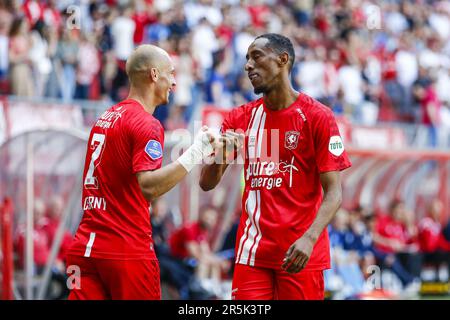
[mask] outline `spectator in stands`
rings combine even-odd
[[[227,50],[221,50],[214,56],[214,60],[211,72],[207,80],[206,87],[206,102],[211,105],[220,108],[229,109],[233,107],[232,102],[232,97],[227,81],[227,77],[226,77],[230,70],[230,52]]]
[[[75,90],[76,84],[76,67],[78,59],[79,44],[78,43],[76,34],[73,30],[67,29],[63,31],[63,35],[61,41],[59,41],[56,54],[57,64],[59,68],[58,73],[60,79],[59,83],[61,90],[61,97],[64,102],[71,102],[74,97]]]
[[[97,30],[98,34],[98,46],[102,57],[101,78],[100,76],[101,86],[101,92],[103,100],[111,100],[112,84],[114,79],[116,75],[117,69],[117,60],[113,49],[114,45],[112,33],[112,25],[116,16],[116,12],[113,10],[106,10],[102,15],[103,19],[101,21],[103,22]]]
[[[321,99],[326,96],[325,69],[325,65],[323,55],[327,53],[324,47],[321,46],[314,49],[306,49],[303,55],[305,60],[299,63],[299,71],[297,74],[297,81],[302,91],[308,95],[316,99]]]
[[[47,222],[45,215],[46,208],[44,202],[38,198],[34,200],[33,221],[34,227],[32,236],[33,246],[34,270],[34,274],[40,275],[44,271],[50,252],[49,240],[44,228]],[[25,268],[26,258],[26,224],[20,224],[17,229],[14,243],[16,252],[18,252],[18,267],[21,271]]]
[[[443,205],[441,201],[435,198],[430,204],[428,209],[427,216],[420,220],[419,225],[419,240],[420,250],[423,255],[423,260],[424,266],[432,266],[434,270],[434,281],[440,280],[439,273],[441,266],[446,267],[450,274],[450,242],[445,237],[441,223],[441,220],[443,212]],[[447,274],[447,279],[443,279],[444,281],[448,279],[449,275]]]
[[[394,200],[390,206],[388,214],[377,214],[376,221],[374,227],[375,229],[373,234],[374,248],[374,252],[375,256],[384,266],[389,268],[397,275],[404,286],[415,284],[417,279],[409,272],[405,268],[400,262],[397,256],[400,253],[409,253],[411,246],[408,242],[408,236],[403,223],[405,211],[405,205],[403,201],[398,200]]]
[[[49,288],[47,293],[47,297],[53,299],[66,299],[69,294],[69,289],[67,288],[66,261],[66,257],[67,251],[71,244],[73,237],[67,228],[63,227],[62,237],[60,240],[58,253],[51,269],[51,283],[57,283],[60,290],[52,290]],[[44,222],[41,227],[40,227],[45,234],[48,240],[49,254],[53,249],[54,243],[59,227],[62,222],[61,219],[63,215],[64,207],[63,197],[56,195],[51,198],[46,214]]]
[[[402,91],[402,103],[401,110],[414,122],[415,117],[414,116],[415,111],[412,102],[412,88],[414,83],[418,77],[419,67],[417,59],[412,47],[412,38],[407,34],[400,38],[399,47],[395,54],[395,64],[397,79]]]
[[[422,98],[420,102],[422,117],[422,124],[428,128],[429,134],[429,147],[437,147],[439,142],[438,141],[438,129],[441,123],[440,120],[441,107],[441,103],[437,95],[436,88],[436,79],[434,74],[431,75],[431,79],[430,83],[424,90]]]
[[[117,64],[116,74],[112,82],[111,91],[111,98],[115,101],[119,101],[123,99],[125,94],[125,89],[128,85],[127,76],[125,70],[125,64],[127,59],[133,51],[134,47],[133,37],[136,29],[136,25],[132,18],[133,14],[133,9],[130,7],[119,8],[119,16],[112,21],[111,32],[113,43],[113,48]]]
[[[150,43],[157,43],[168,40],[171,34],[170,26],[169,26],[171,19],[171,15],[166,13],[161,13],[161,12],[157,14],[156,21],[153,23],[148,25],[145,29],[145,42]]]
[[[46,222],[41,228],[46,232],[50,248],[52,247],[60,224],[64,222],[60,222],[64,212],[64,202],[61,196],[54,195],[51,200],[46,213]],[[60,246],[56,260],[55,267],[63,274],[65,274],[65,260],[67,251],[70,246],[72,242],[73,237],[67,228],[63,227],[63,232],[62,237],[60,241]]]
[[[49,44],[47,40],[48,39],[49,31],[43,20],[38,20],[34,25],[31,31],[31,41],[32,45],[29,51],[29,58],[31,62],[33,72],[34,86],[35,90],[34,95],[37,97],[42,97],[44,96],[49,76],[52,70],[52,65],[49,56]]]
[[[172,235],[169,241],[172,255],[187,262],[195,266],[196,276],[201,282],[203,286],[209,290],[213,291],[218,288],[222,273],[227,271],[230,266],[228,261],[217,256],[212,250],[209,241],[211,236],[210,232],[215,225],[217,220],[217,212],[215,208],[211,207],[200,209],[199,221],[187,224],[175,231]]]
[[[200,72],[198,63],[193,58],[191,52],[191,39],[187,37],[180,38],[175,49],[177,59],[175,60],[177,73],[175,74],[177,85],[173,101],[175,105],[186,106],[183,117],[184,116],[186,123],[188,123],[196,106],[200,103],[199,90],[200,92],[198,81],[200,77]]]
[[[202,77],[205,80],[209,78],[209,75],[213,67],[213,55],[219,48],[219,43],[215,35],[214,30],[212,26],[208,21],[208,19],[204,17],[205,18],[200,19],[199,24],[193,29],[192,42],[192,53],[194,58],[200,65],[203,72]]]
[[[360,268],[358,252],[354,250],[353,244],[355,237],[350,228],[350,217],[348,212],[344,209],[340,209],[333,220],[329,230],[330,244],[333,250],[331,251],[332,257],[332,270],[325,273],[326,284],[327,289],[331,291],[340,291],[340,296],[337,298],[348,298],[354,296],[363,292],[364,288],[364,274]]]
[[[79,47],[77,59],[77,69],[76,78],[77,82],[75,92],[75,99],[88,99],[90,96],[90,90],[95,77],[97,76],[100,69],[100,63],[97,50],[95,46],[93,37],[91,34],[83,33],[81,35],[81,41]]]
[[[184,119],[190,119],[195,107],[205,101],[199,86],[214,78],[225,94],[224,106],[230,105],[228,92],[233,94],[231,105],[241,101],[241,92],[246,92],[245,83],[241,81],[247,48],[254,37],[263,32],[280,32],[294,40],[294,47],[300,58],[299,68],[305,71],[294,74],[305,92],[317,96],[337,113],[344,113],[352,120],[367,125],[386,120],[423,122],[420,115],[411,117],[420,108],[411,108],[411,83],[417,79],[417,69],[437,69],[436,93],[441,103],[450,103],[450,94],[448,89],[450,61],[446,27],[450,24],[448,9],[444,1],[397,4],[384,0],[377,4],[385,14],[382,26],[368,25],[373,3],[365,1],[355,3],[351,1],[322,4],[311,1],[278,1],[267,3],[259,1],[246,3],[236,1],[216,3],[210,0],[181,2],[177,1],[83,1],[79,4],[80,10],[81,32],[87,32],[95,38],[95,44],[101,53],[100,78],[91,77],[92,95],[87,95],[82,83],[77,93],[78,98],[91,97],[118,100],[125,92],[127,85],[122,63],[137,43],[150,42],[162,46],[165,41],[175,42],[174,48],[188,43],[190,59],[194,66],[183,57],[182,66],[186,63],[187,69],[194,70],[194,81],[186,78],[184,89],[174,93],[175,104],[185,106]],[[21,37],[29,37],[28,32],[43,22],[46,28],[62,42],[67,24],[73,26],[73,18],[65,9],[76,1],[11,1],[0,0],[0,8],[7,14],[0,17],[0,24],[5,21],[9,30],[8,16],[17,18],[24,13],[26,26]],[[27,54],[17,55],[19,61],[2,59],[2,47],[19,48],[18,52],[28,52],[21,41],[0,37],[0,73],[8,68],[12,79],[1,88],[11,88],[13,94],[33,96],[41,95],[44,89],[29,84],[31,80]],[[215,53],[225,48],[232,52],[228,68],[223,72],[218,68],[224,64],[213,64]],[[56,74],[62,73],[56,69],[50,76],[47,95],[55,97]],[[71,66],[67,66],[59,82],[72,84]],[[64,85],[62,96],[68,102],[73,94],[73,87]],[[40,69],[47,64],[44,58],[37,61]],[[156,112],[164,120],[168,114]],[[51,50],[50,39],[46,39]],[[100,86],[102,95],[98,94]]]
[[[191,298],[190,285],[194,281],[193,273],[190,268],[181,262],[180,260],[173,257],[170,252],[170,248],[168,242],[171,224],[169,213],[166,202],[164,198],[160,198],[153,202],[151,215],[152,233],[152,237],[156,255],[157,255],[160,267],[161,281],[168,284],[175,291],[172,291],[172,296],[176,299],[187,299]]]
[[[34,91],[32,73],[30,65],[29,52],[32,46],[28,28],[29,26],[27,22],[24,18],[18,17],[12,23],[9,35],[10,39],[9,44],[9,55],[8,59],[10,64],[9,69],[11,92],[13,95],[31,97],[34,95]]]
[[[228,272],[228,276],[232,279],[234,268],[236,239],[238,230],[241,213],[241,208],[239,208],[234,219],[228,228],[225,234],[223,242],[219,252],[222,256],[229,260],[230,264],[230,268]]]
[[[395,200],[391,203],[388,215],[382,214],[377,215],[377,234],[380,236],[378,241],[376,241],[377,248],[384,253],[395,253],[403,251],[407,243],[407,237],[403,223],[405,207],[404,201]]]
[[[405,239],[405,247],[402,251],[397,253],[396,255],[400,262],[405,268],[414,278],[419,279],[420,277],[422,258],[420,254],[419,244],[418,239],[418,225],[416,221],[415,214],[412,210],[405,208],[401,216],[401,221],[404,229]]]
[[[362,73],[360,67],[356,64],[352,64],[347,60],[343,66],[339,68],[338,75],[339,80],[343,94],[344,101],[350,108],[348,115],[353,117],[358,120],[362,119],[361,118],[361,112],[360,108],[363,101],[363,84]]]
[[[150,24],[156,23],[157,19],[156,13],[155,6],[148,6],[143,0],[134,1],[134,11],[132,17],[135,24],[135,28],[133,36],[133,41],[135,46],[142,44],[144,40],[145,30],[146,26]]]

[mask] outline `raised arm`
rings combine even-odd
[[[202,190],[207,191],[214,189],[220,181],[227,167],[229,162],[230,156],[235,155],[236,153],[243,144],[244,139],[244,135],[231,132],[227,132],[226,134],[221,136],[220,141],[221,143],[215,153],[216,154],[215,161],[213,164],[204,165],[202,169],[199,183]]]
[[[150,202],[169,191],[187,175],[188,171],[177,161],[175,161],[159,169],[152,171],[143,171],[137,173],[137,178],[142,192],[145,198]]]
[[[205,165],[204,165],[201,171],[200,182],[199,181],[200,186],[203,191],[208,191],[214,189],[220,181],[225,171],[228,166],[229,165],[224,163],[222,164],[213,163],[215,164]]]
[[[206,128],[202,128],[195,138],[193,144],[174,162],[159,169],[151,171],[142,171],[137,173],[137,179],[144,197],[149,201],[152,201],[162,195],[169,191],[189,173],[195,165],[200,164],[203,160],[207,158],[212,154],[217,142],[212,134]]]

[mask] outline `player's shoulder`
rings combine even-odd
[[[231,110],[231,113],[235,116],[243,115],[247,114],[251,114],[253,111],[255,109],[261,106],[262,104],[262,98],[258,98],[260,99],[257,99],[241,105]]]
[[[152,114],[148,113],[140,103],[132,99],[129,99],[122,101],[112,107],[112,109],[116,111],[123,112],[123,116],[125,125],[130,127],[139,129],[150,128],[157,129],[159,130],[163,128],[159,120],[155,118]]]
[[[331,109],[323,104],[317,100],[304,93],[300,93],[297,101],[300,108],[306,118],[313,121],[325,118],[334,118],[334,115]]]

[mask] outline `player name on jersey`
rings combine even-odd
[[[83,209],[85,210],[98,209],[102,210],[106,210],[106,200],[102,197],[89,196],[84,199]]]

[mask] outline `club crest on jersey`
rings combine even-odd
[[[145,152],[154,160],[156,160],[162,157],[163,153],[161,144],[158,141],[154,140],[149,140],[145,148]]]
[[[296,131],[287,131],[285,134],[285,148],[292,150],[298,147],[298,143],[300,133]]]

